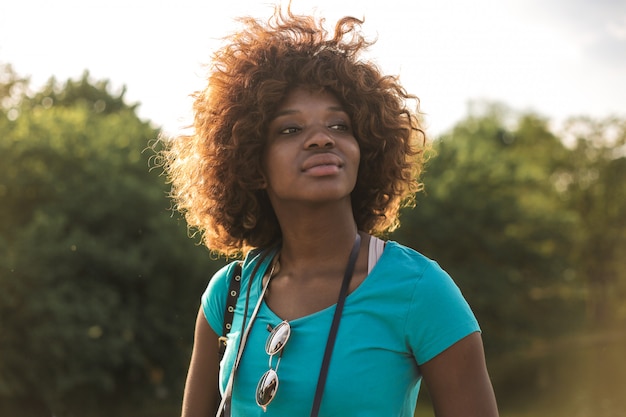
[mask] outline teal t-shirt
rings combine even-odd
[[[435,262],[415,251],[393,241],[388,241],[381,257],[363,282],[347,297],[332,357],[319,417],[413,416],[421,381],[418,365],[426,362],[469,334],[480,330],[474,315],[459,289],[447,273]],[[291,321],[291,336],[283,351],[278,370],[279,386],[276,396],[265,412],[255,403],[255,389],[260,378],[269,368],[269,357],[264,350],[269,325],[273,327],[283,321],[263,302],[249,336],[235,379],[232,400],[232,417],[275,416],[306,416],[310,413],[327,338],[335,305],[310,315]],[[225,355],[220,366],[220,389],[224,391],[235,358],[240,336],[247,287],[252,270],[259,259],[259,252],[253,252],[245,259],[241,290]],[[202,298],[203,311],[212,329],[219,335],[222,330],[224,309],[232,264],[225,267],[212,278]],[[249,319],[262,290],[261,279],[271,260],[269,256],[264,259],[251,287],[248,314]]]

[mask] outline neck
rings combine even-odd
[[[313,207],[307,210],[290,210],[285,213],[277,213],[281,226],[283,237],[281,252],[281,266],[299,269],[308,269],[322,265],[344,267],[358,231],[352,212],[351,205],[338,211],[336,207]]]

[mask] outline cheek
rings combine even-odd
[[[271,155],[265,155],[262,157],[261,172],[264,186],[263,189],[273,188],[283,182],[286,177],[288,177],[286,170],[287,169],[284,165],[284,161],[281,160],[280,155],[275,154]]]
[[[263,184],[263,189],[267,188],[269,180],[271,173],[272,162],[269,155],[269,150],[267,146],[263,150],[260,158],[259,171],[260,178]]]
[[[357,142],[355,140],[354,146],[351,153],[351,157],[355,166],[355,168],[358,172],[360,163],[361,155],[360,148]]]

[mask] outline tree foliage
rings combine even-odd
[[[500,397],[535,399],[542,393],[551,399],[545,384],[549,368],[559,362],[557,358],[583,351],[593,331],[595,340],[626,336],[623,332],[626,316],[623,300],[626,295],[626,266],[622,260],[626,249],[626,121],[611,117],[601,120],[580,117],[573,119],[557,137],[548,127],[548,122],[535,114],[518,114],[500,104],[488,104],[463,120],[434,143],[434,156],[428,164],[424,179],[426,192],[419,198],[416,208],[403,213],[402,226],[393,236],[439,261],[460,286],[480,321],[490,364]],[[567,381],[553,381],[558,385],[570,386]]]
[[[572,148],[568,162],[568,170],[561,179],[562,185],[566,190],[569,204],[580,216],[580,228],[584,238],[576,250],[577,265],[584,278],[588,292],[588,311],[589,325],[602,327],[626,318],[626,310],[623,301],[626,296],[626,265],[623,260],[626,249],[626,120],[610,117],[598,120],[584,117],[570,119],[563,134],[564,139],[572,143]]]
[[[99,80],[95,81],[90,79],[89,72],[85,71],[79,80],[74,80],[70,79],[63,83],[58,83],[55,78],[49,79],[46,85],[29,100],[33,106],[42,106],[47,108],[52,106],[63,107],[73,107],[80,106],[85,107],[91,111],[97,113],[112,114],[126,110],[136,111],[137,104],[127,104],[124,99],[126,88],[124,87],[114,95],[111,91],[109,80]]]
[[[171,216],[163,178],[148,169],[148,143],[158,133],[135,115],[135,105],[125,105],[123,94],[111,96],[106,82],[93,82],[85,76],[80,82],[69,81],[62,86],[51,83],[36,95],[11,98],[11,107],[0,114],[0,258],[0,398],[22,400],[33,410],[33,415],[42,415],[42,410],[57,415],[74,414],[97,409],[96,404],[104,399],[123,395],[128,399],[169,395],[177,396],[182,384],[199,296],[216,264],[210,261],[207,250],[192,245],[182,221]],[[20,116],[9,119],[8,112],[17,108]],[[51,105],[41,105],[53,96]]]
[[[124,88],[112,93],[108,81],[93,81],[87,72],[79,79],[60,83],[52,79],[37,92],[30,91],[29,80],[0,65],[0,376],[0,415],[12,415],[17,408],[22,416],[119,415],[121,407],[134,416],[147,403],[178,402],[189,358],[195,313],[207,280],[222,263],[210,259],[208,252],[189,239],[182,218],[172,215],[163,176],[149,169],[148,159],[155,153],[149,144],[159,133],[136,115],[137,104],[126,104]],[[427,192],[418,196],[417,207],[403,211],[402,227],[391,236],[437,260],[455,278],[480,320],[489,356],[495,358],[539,346],[586,324],[594,328],[626,322],[626,269],[622,257],[626,250],[626,120],[575,118],[558,135],[551,131],[546,120],[535,114],[519,114],[499,104],[489,103],[473,110],[449,132],[436,140],[424,179]],[[509,379],[525,385],[519,366],[510,368]]]
[[[578,214],[570,207],[558,182],[561,173],[566,170],[569,152],[560,139],[549,131],[546,121],[533,114],[516,116],[501,105],[491,105],[459,122],[451,132],[438,139],[434,146],[436,156],[429,162],[425,176],[426,193],[419,201],[415,210],[404,213],[402,226],[395,236],[440,262],[453,276],[467,296],[482,324],[489,349],[500,351],[530,344],[532,340],[572,326],[572,314],[580,310],[582,298],[573,265],[572,254],[580,238]]]

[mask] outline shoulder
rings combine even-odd
[[[408,313],[405,323],[405,333],[418,363],[426,362],[469,334],[481,330],[469,304],[458,286],[450,275],[435,261],[412,249],[394,242],[389,242],[385,251],[389,249],[388,268],[393,268],[396,275],[403,277],[412,283]]]
[[[241,266],[244,271],[244,274],[250,270],[259,260],[263,251],[256,249],[250,251],[248,253],[243,261],[238,260],[229,262],[229,263],[221,268],[212,276],[202,297],[204,304],[205,299],[210,298],[217,295],[219,297],[226,296],[226,292],[230,284],[231,279],[237,267]]]
[[[445,297],[449,297],[462,299],[461,291],[451,276],[434,260],[424,255],[413,249],[393,241],[389,241],[385,249],[386,258],[382,258],[381,267],[387,272],[393,271],[393,275],[397,277],[403,277],[413,283],[415,287],[414,302],[420,302],[426,295],[430,298],[434,296]]]
[[[388,241],[381,257],[373,268],[364,288],[374,295],[379,299],[390,297],[397,308],[403,308],[407,314],[415,314],[415,310],[421,310],[421,314],[427,312],[431,305],[432,300],[444,301],[465,302],[459,288],[449,274],[435,261],[413,249],[393,241]]]
[[[211,278],[201,298],[201,304],[204,315],[210,326],[217,334],[221,334],[224,312],[230,282],[238,262],[239,261],[233,261],[219,269]]]
[[[260,249],[254,249],[249,252],[243,261],[233,261],[226,265],[216,272],[210,280],[202,296],[201,301],[203,312],[209,324],[216,333],[221,333],[228,294],[231,281],[238,263],[241,262],[242,269],[240,286],[241,284],[241,288],[247,287],[250,279],[254,275],[255,269],[267,264],[271,258],[271,254],[275,251],[271,249],[264,250]]]
[[[404,276],[419,280],[433,278],[439,276],[450,278],[447,273],[440,267],[438,263],[417,251],[411,248],[394,241],[387,241],[385,249],[381,258],[380,267],[387,273],[393,271],[395,275]]]

